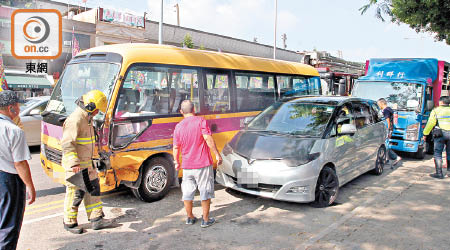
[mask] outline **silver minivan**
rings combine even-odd
[[[372,101],[359,98],[328,96],[305,97],[286,99],[273,104],[248,123],[244,129],[238,132],[222,151],[223,162],[217,169],[216,181],[226,187],[247,193],[277,200],[297,202],[309,202],[318,207],[330,206],[336,199],[340,187],[363,173],[370,171],[381,176],[386,159],[386,151],[385,142],[387,129],[376,110],[376,104]]]

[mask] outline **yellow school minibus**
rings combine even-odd
[[[101,90],[108,98],[107,113],[98,115],[93,119],[96,130],[96,148],[94,165],[99,173],[102,192],[113,190],[121,184],[130,187],[138,198],[148,202],[160,199],[166,195],[170,187],[177,178],[173,167],[172,148],[172,138],[175,125],[183,119],[179,111],[181,101],[189,99],[194,103],[197,115],[204,116],[210,126],[219,151],[244,125],[244,119],[254,116],[280,98],[289,96],[321,94],[319,74],[313,67],[298,63],[216,52],[180,48],[162,45],[130,43],[97,47],[86,50],[74,57],[66,67],[52,94],[51,99],[43,115],[42,129],[41,164],[48,176],[61,183],[65,183],[64,170],[61,165],[62,154],[60,140],[62,136],[62,126],[64,119],[76,109],[75,99],[93,89]]]

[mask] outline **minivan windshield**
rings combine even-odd
[[[376,101],[381,98],[385,98],[389,106],[397,110],[413,111],[420,107],[420,105],[422,102],[423,90],[423,86],[419,84],[402,82],[368,82],[358,81],[356,84],[352,93],[352,96],[361,98],[374,100]]]
[[[120,69],[120,65],[115,63],[99,62],[89,62],[85,63],[68,64],[62,76],[54,90],[46,110],[55,113],[67,116],[75,110],[76,106],[75,102],[79,97],[88,92],[95,89],[102,91],[108,98],[114,86],[114,83]]]
[[[248,130],[258,131],[262,132],[295,135],[300,136],[317,137],[322,135],[335,108],[336,107],[324,104],[297,102],[292,102],[284,103],[278,102],[269,107],[251,121],[247,126]]]

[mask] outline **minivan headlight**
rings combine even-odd
[[[417,141],[418,139],[419,123],[414,123],[416,124],[412,124],[408,126],[407,125],[406,136],[406,140],[413,141]]]
[[[300,159],[292,157],[286,158],[285,158],[281,161],[287,165],[287,166],[291,167],[295,167],[299,166],[304,165],[312,161],[317,159],[320,155],[320,152],[316,152],[318,153],[308,154],[308,156],[306,158]]]

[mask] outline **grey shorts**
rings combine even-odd
[[[183,169],[183,175],[181,187],[183,195],[181,200],[194,200],[195,193],[198,187],[200,194],[200,200],[207,200],[215,197],[214,192],[214,182],[213,167],[211,166],[198,169]]]

